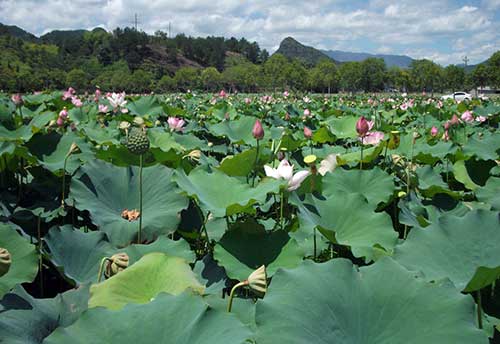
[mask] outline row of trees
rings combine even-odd
[[[183,91],[190,89],[213,91],[223,88],[243,92],[254,92],[285,89],[318,92],[357,91],[376,92],[393,88],[402,91],[415,91],[438,92],[464,90],[489,85],[500,88],[500,52],[495,53],[486,63],[479,65],[470,73],[460,66],[451,65],[444,68],[428,60],[415,60],[408,69],[393,67],[387,68],[382,59],[369,58],[361,62],[349,62],[338,65],[328,58],[309,68],[298,60],[290,60],[280,54],[270,56],[255,43],[240,39],[227,39],[215,37],[195,38],[178,35],[174,38],[169,38],[161,31],[152,36],[128,28],[115,30],[112,34],[100,29],[81,33],[75,32],[71,34],[55,32],[42,37],[42,42],[31,42],[7,35],[0,36],[0,90],[11,91],[28,91],[48,89],[60,89],[71,86],[79,90],[92,89],[97,85],[105,90],[136,92],[160,92]],[[185,58],[195,61],[186,67]],[[152,58],[160,51],[160,57]]]

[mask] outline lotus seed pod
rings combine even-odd
[[[136,124],[137,126],[141,126],[140,127],[144,125],[144,123],[145,123],[143,118],[141,117],[135,117],[133,121],[135,125]]]
[[[266,293],[267,289],[267,278],[266,269],[264,265],[262,265],[256,270],[251,273],[247,279],[249,288],[256,293],[263,296]]]
[[[134,154],[140,155],[145,153],[149,150],[150,145],[148,137],[146,133],[143,129],[137,128],[132,128],[128,136],[127,142],[127,146],[128,150]]]
[[[308,165],[314,164],[317,159],[316,155],[310,154],[312,155],[307,155],[304,159],[304,163]]]
[[[6,274],[9,270],[12,262],[11,260],[11,256],[8,250],[4,248],[0,248],[0,277]]]
[[[106,266],[105,273],[106,278],[112,277],[129,266],[129,258],[127,254],[125,253],[117,253],[112,256],[107,262]]]
[[[400,141],[400,135],[399,131],[391,131],[390,136],[390,138],[388,144],[388,148],[390,149],[394,149],[398,147],[399,147]]]

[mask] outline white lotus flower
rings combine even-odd
[[[337,165],[337,154],[329,154],[325,159],[320,162],[320,167],[318,168],[318,172],[323,176],[328,172],[333,172],[335,169]]]
[[[114,93],[114,92],[111,94],[112,95],[107,97],[108,100],[111,105],[115,109],[123,107],[127,104],[127,101],[125,99],[125,92],[121,93]]]
[[[299,188],[301,184],[306,178],[310,173],[309,171],[305,170],[297,172],[293,175],[293,165],[289,165],[291,164],[284,158],[276,169],[271,167],[267,165],[264,166],[266,176],[276,179],[284,179],[288,181],[288,186],[287,191],[293,191]]]

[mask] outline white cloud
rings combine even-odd
[[[462,6],[451,0],[422,0],[417,2],[410,0],[373,0],[354,6],[352,2],[341,0],[332,1],[322,0],[307,2],[268,0],[259,0],[244,2],[237,0],[221,0],[217,1],[197,0],[168,1],[154,0],[74,0],[70,2],[62,0],[0,0],[0,21],[9,24],[14,24],[39,35],[54,29],[66,29],[89,28],[99,25],[111,30],[118,26],[132,25],[135,12],[139,15],[140,28],[151,33],[159,29],[166,31],[170,22],[174,34],[183,32],[189,35],[214,35],[242,37],[257,41],[262,47],[274,51],[285,36],[292,36],[305,44],[327,49],[354,51],[403,53],[414,52],[416,57],[434,58],[443,64],[460,62],[458,56],[467,54],[474,63],[484,60],[499,46],[500,23],[496,20],[500,6],[500,0],[484,0],[479,4]]]

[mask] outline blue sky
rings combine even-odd
[[[0,0],[0,22],[19,26],[38,35],[57,29],[69,29],[103,27],[110,30],[118,26],[130,25],[135,12],[139,14],[140,29],[152,33],[158,29],[167,30],[170,21],[173,34],[181,32],[191,35],[214,35],[242,37],[256,41],[271,52],[275,51],[284,37],[291,36],[303,43],[317,48],[374,53],[403,54],[416,58],[429,58],[442,65],[461,63],[464,56],[468,56],[470,63],[477,63],[483,61],[500,48],[500,0],[456,0],[434,1],[430,0],[410,1],[404,0],[396,1],[382,0],[290,1],[260,0],[251,1],[233,0],[185,0],[181,1],[133,0]]]

